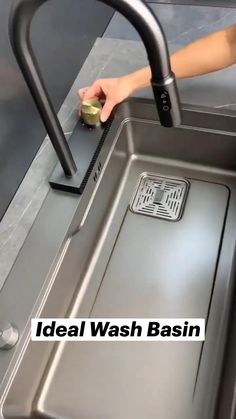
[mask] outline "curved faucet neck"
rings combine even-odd
[[[145,3],[141,0],[98,0],[110,6],[111,6],[123,15],[132,24],[139,34],[145,46],[152,72],[152,78],[157,82],[168,77],[171,72],[170,60],[167,42],[161,25],[156,16],[148,4]]]

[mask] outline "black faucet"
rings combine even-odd
[[[30,27],[32,19],[38,8],[49,0],[18,0],[12,11],[9,23],[9,31],[11,44],[15,55],[24,77],[33,97],[63,169],[66,177],[73,177],[77,171],[77,167],[50,99],[36,61],[30,42]],[[169,53],[166,40],[161,26],[158,20],[148,5],[141,0],[98,0],[112,7],[126,17],[136,29],[140,35],[146,48],[152,72],[152,86],[161,124],[167,127],[178,126],[181,122],[180,103],[174,74],[171,72]]]

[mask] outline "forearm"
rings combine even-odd
[[[230,66],[236,62],[236,25],[235,25],[227,29],[216,33],[195,42],[180,50],[171,57],[171,64],[174,72],[177,78],[185,78],[197,76],[217,71]]]
[[[209,73],[214,72],[227,67],[235,63],[236,61],[236,25],[235,25],[227,29],[213,34],[207,37],[194,42],[193,43],[178,51],[171,56],[171,66],[173,71],[178,79],[188,78],[198,76]],[[146,87],[150,85],[151,75],[150,67],[145,68],[127,76],[132,84],[132,90],[137,90]]]

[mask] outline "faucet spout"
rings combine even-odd
[[[180,102],[175,77],[171,69],[169,52],[167,42],[161,25],[157,18],[149,6],[142,0],[98,0],[111,6],[128,19],[138,32],[145,46],[152,73],[152,78],[151,83],[161,124],[166,127],[171,127],[180,125],[181,119]]]
[[[9,32],[11,45],[17,61],[20,67],[26,82],[32,95],[63,169],[66,177],[73,177],[77,171],[77,167],[57,116],[44,83],[36,58],[33,52],[30,40],[30,28],[31,22],[38,8],[50,0],[18,0],[13,9],[9,23]],[[147,4],[142,0],[98,0],[114,8],[130,21],[140,35],[146,49],[152,72],[152,78],[151,82],[161,124],[167,127],[178,126],[181,122],[181,116],[178,92],[174,75],[171,70],[168,48],[164,33],[158,20]]]

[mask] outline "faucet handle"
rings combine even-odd
[[[175,77],[173,73],[172,73],[160,82],[156,82],[156,81],[152,79],[151,83],[159,115],[160,121],[163,126],[168,127],[179,126],[181,123],[181,118],[180,101],[176,82]]]
[[[14,326],[11,324],[4,324],[0,323],[0,351],[3,350],[8,350],[12,348],[16,345],[17,342],[19,337],[19,333],[15,326]]]

